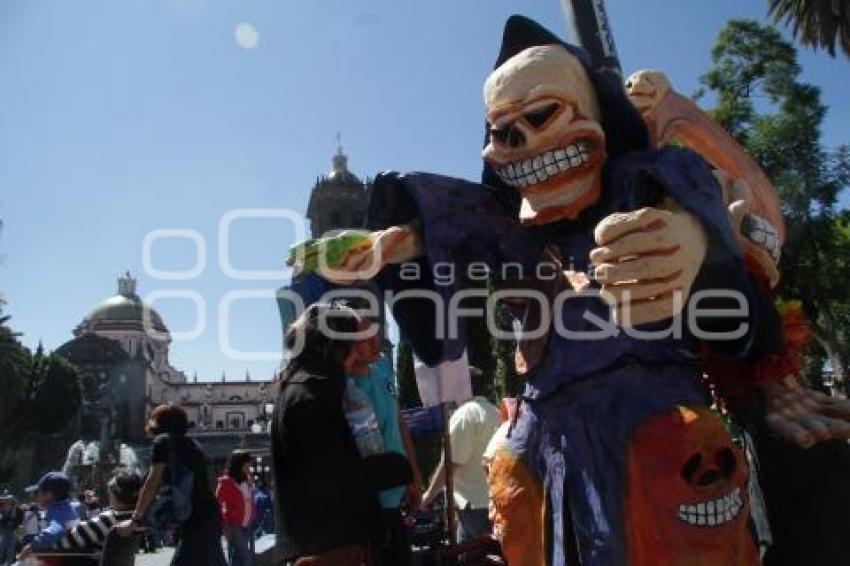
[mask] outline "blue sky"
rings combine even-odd
[[[472,178],[479,173],[483,117],[481,87],[498,50],[503,21],[510,13],[524,13],[563,35],[567,32],[558,0],[432,0],[417,3],[394,0],[78,0],[4,0],[0,4],[0,216],[5,224],[0,241],[0,287],[9,299],[6,310],[27,344],[57,348],[92,307],[115,292],[117,274],[128,269],[139,276],[140,293],[190,290],[204,297],[206,325],[201,336],[172,345],[172,362],[191,375],[196,369],[201,379],[242,378],[247,368],[255,377],[270,377],[276,360],[234,360],[223,354],[219,338],[221,301],[232,291],[267,293],[281,282],[273,279],[234,280],[221,271],[218,223],[229,210],[251,208],[304,210],[315,176],[328,170],[339,131],[354,172],[364,177],[385,169],[426,170]],[[730,17],[765,19],[767,0],[641,0],[607,0],[608,9],[625,72],[651,67],[666,71],[679,91],[691,94],[709,63],[709,50],[718,31]],[[162,280],[144,272],[141,247],[147,233],[159,229],[186,229],[198,232],[205,242],[205,269],[192,280]],[[232,267],[247,270],[278,270],[295,231],[280,219],[241,219],[232,225],[229,252]],[[846,101],[850,62],[800,48],[803,79],[820,86],[831,109],[825,129],[826,144],[849,143],[850,105]],[[229,341],[239,351],[275,351],[280,340],[278,316],[271,298],[234,301],[229,316]],[[161,240],[152,247],[153,265],[160,270],[187,270],[196,263],[195,243],[185,239]],[[155,305],[173,331],[187,331],[196,325],[195,304],[185,299],[159,299]],[[254,49],[241,48],[234,35],[240,22],[256,29],[258,41]]]

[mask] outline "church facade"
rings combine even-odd
[[[78,427],[81,440],[98,442],[101,456],[117,458],[119,444],[127,444],[140,453],[146,452],[147,444],[144,428],[151,410],[159,404],[172,403],[181,405],[187,412],[190,422],[189,434],[201,442],[217,468],[235,447],[254,449],[259,457],[268,454],[267,430],[274,398],[273,379],[254,380],[248,376],[240,380],[199,381],[196,376],[190,379],[185,372],[173,366],[170,360],[171,335],[160,314],[141,300],[137,292],[137,281],[128,273],[118,278],[118,292],[97,305],[74,329],[74,337],[56,351],[77,367],[81,374],[83,387],[83,403]]]
[[[138,294],[138,281],[127,272],[118,279],[117,293],[96,305],[73,330],[73,338],[58,348],[57,352],[76,366],[81,373],[83,385],[83,405],[76,428],[83,441],[96,441],[100,446],[100,453],[118,455],[120,444],[127,444],[143,456],[149,442],[145,437],[144,428],[151,410],[159,404],[176,403],[185,408],[190,419],[190,434],[201,443],[217,469],[235,447],[247,448],[262,458],[268,456],[268,431],[276,390],[273,374],[257,380],[246,374],[243,379],[215,379],[190,377],[170,361],[171,335],[161,314],[143,301]],[[362,227],[371,187],[348,170],[347,158],[340,147],[333,159],[332,171],[318,178],[312,190],[307,213],[314,237],[339,229]]]

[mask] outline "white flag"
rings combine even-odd
[[[434,367],[426,365],[414,356],[414,370],[420,397],[424,406],[432,406],[444,403],[465,401],[472,398],[472,390],[469,365],[466,350],[457,360],[443,362]]]

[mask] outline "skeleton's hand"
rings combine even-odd
[[[721,187],[735,234],[741,247],[748,257],[760,267],[771,288],[777,287],[780,277],[777,265],[781,256],[782,241],[776,228],[765,218],[756,214],[752,210],[754,201],[751,187],[745,180],[734,178],[721,168],[713,171],[714,175]]]
[[[290,249],[286,265],[293,267],[296,275],[313,272],[320,267],[336,268],[341,267],[345,260],[352,254],[372,247],[372,236],[370,232],[354,230],[346,230],[331,236],[310,240],[293,245]]]
[[[294,246],[291,250],[287,264],[294,267],[297,275],[314,271],[327,280],[339,284],[348,284],[373,278],[388,263],[401,263],[422,253],[422,241],[418,231],[414,225],[403,225],[372,232],[356,231],[345,231],[333,236],[310,241]]]
[[[691,287],[705,257],[707,244],[705,232],[695,217],[681,209],[668,199],[662,204],[663,208],[646,208],[633,212],[611,214],[598,224],[594,232],[596,243],[601,246],[591,251],[590,258],[595,268],[595,277],[602,285],[603,297],[614,306],[615,321],[622,327],[663,320],[680,312],[687,301]]]
[[[765,418],[770,430],[803,448],[809,448],[819,442],[834,439],[850,439],[850,401],[830,396],[795,385],[784,383],[769,383],[762,387],[765,399],[766,414]]]

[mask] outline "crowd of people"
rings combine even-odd
[[[0,500],[0,528],[2,532],[2,543],[0,547],[0,565],[14,564],[19,560],[24,563],[35,561],[51,566],[57,564],[70,565],[97,564],[108,535],[122,520],[128,518],[137,500],[141,479],[133,473],[118,473],[107,484],[108,505],[104,508],[93,491],[85,491],[82,502],[73,496],[71,479],[62,472],[54,471],[46,474],[35,484],[25,489],[32,497],[32,502],[17,507],[15,497],[7,493]]]
[[[202,447],[186,434],[190,425],[186,411],[177,404],[159,405],[152,412],[146,429],[153,441],[147,477],[118,472],[107,484],[108,505],[103,507],[93,491],[84,492],[81,502],[72,496],[72,482],[63,472],[50,472],[28,490],[35,496],[32,505],[18,506],[10,494],[0,496],[0,565],[37,560],[46,565],[96,563],[111,532],[125,539],[144,538],[146,548],[169,533],[175,546],[171,565],[252,566],[256,563],[255,541],[260,534],[275,533],[277,564],[303,566],[362,564],[401,566],[414,563],[409,533],[416,517],[429,508],[445,490],[447,465],[442,459],[425,490],[410,435],[399,407],[393,371],[376,334],[361,339],[345,337],[363,334],[371,322],[343,303],[314,303],[289,327],[285,339],[295,353],[281,372],[271,431],[274,493],[270,493],[262,480],[255,481],[252,454],[240,449],[231,453],[222,475],[213,484]],[[488,491],[482,463],[487,446],[499,425],[499,411],[479,390],[487,381],[473,374],[473,397],[460,404],[449,421],[454,502],[458,520],[457,538],[462,542],[489,535],[491,528],[488,516]]]
[[[280,522],[277,531],[277,554],[283,564],[303,565],[352,564],[404,565],[412,562],[408,528],[418,509],[427,508],[444,488],[445,465],[441,463],[424,495],[419,470],[409,433],[400,414],[391,367],[382,355],[377,334],[361,339],[344,337],[363,335],[371,323],[344,304],[315,303],[290,325],[285,338],[288,349],[296,352],[282,372],[272,431],[272,446],[277,494],[275,501]],[[485,398],[477,396],[458,408],[451,420],[452,470],[459,479],[453,492],[461,522],[460,537],[466,540],[489,532],[487,486],[481,462],[486,446],[498,424],[497,411]]]

